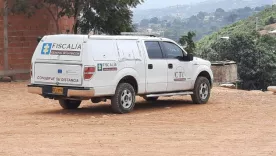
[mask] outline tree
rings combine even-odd
[[[150,19],[150,23],[157,24],[159,23],[159,19],[156,17]]]
[[[148,27],[149,25],[149,20],[148,19],[144,19],[140,22],[140,26],[143,27]]]
[[[197,15],[197,18],[201,20],[205,20],[204,19],[207,13],[201,12],[200,11]]]
[[[210,60],[215,61],[232,60],[237,62],[238,70],[238,74],[241,80],[242,80],[246,83],[250,82],[254,82],[254,84],[258,84],[256,88],[266,90],[268,84],[271,84],[276,81],[276,50],[275,52],[276,47],[275,43],[276,39],[272,37],[267,35],[263,36],[258,35],[256,32],[254,32],[250,34],[235,34],[231,36],[229,40],[219,40],[213,43],[210,48],[203,50],[202,55]]]
[[[163,28],[167,26],[168,21],[167,20],[163,20],[159,23],[161,23],[161,27],[163,27]]]
[[[174,19],[172,23],[174,25],[179,25],[177,26],[182,25],[182,21],[179,19]]]
[[[276,83],[276,50],[275,52],[276,46],[276,38],[274,38],[268,35],[263,35],[265,36],[262,36],[258,39],[256,44],[257,48],[257,51],[259,55],[259,65],[258,63],[259,69],[259,80],[262,88],[265,89],[270,85]]]
[[[276,23],[276,18],[275,18],[271,16],[266,22],[265,24],[268,25]]]
[[[83,10],[83,14],[82,18],[79,22],[79,27],[81,31],[81,32],[86,34],[90,32],[92,30],[96,30],[103,33],[110,34],[120,34],[120,32],[126,32],[133,31],[133,27],[131,18],[132,14],[128,7],[124,6],[121,8],[115,6],[111,3],[109,4],[99,3],[99,8],[103,8],[97,12],[101,15],[99,16],[94,12],[92,6],[86,6]]]
[[[256,6],[255,11],[262,11],[264,9],[261,7],[257,7]]]
[[[225,13],[225,10],[221,9],[223,8],[218,8],[218,10],[217,8],[215,12],[218,13]]]
[[[253,9],[249,7],[245,7],[244,10],[246,12],[251,12],[252,10]]]
[[[190,17],[187,22],[186,25],[192,28],[202,27],[201,26],[201,24],[199,24],[203,22],[203,21],[198,19],[197,16],[194,15]]]
[[[196,47],[194,42],[193,39],[196,35],[194,32],[188,32],[187,35],[182,36],[179,41],[180,44],[182,45],[186,45],[185,51],[186,50],[189,54],[193,54]]]
[[[225,14],[225,12],[222,8],[218,8],[217,10],[216,8],[215,15],[216,20],[217,19],[221,17]]]
[[[238,15],[236,14],[233,14],[229,15],[227,18],[226,16],[226,21],[232,23],[234,23],[238,17]]]
[[[217,26],[212,26],[210,27],[211,31],[215,31],[219,29],[218,28]]]

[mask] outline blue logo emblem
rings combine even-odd
[[[63,73],[62,69],[58,69],[58,74],[62,74]]]
[[[52,47],[52,43],[44,43],[42,47],[42,49],[41,54],[44,55],[49,55],[51,52]]]

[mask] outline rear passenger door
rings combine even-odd
[[[149,93],[165,92],[167,89],[167,73],[168,75],[167,61],[166,61],[164,53],[162,51],[159,41],[145,41],[146,51],[146,77],[146,92]]]

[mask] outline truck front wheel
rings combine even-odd
[[[195,83],[195,86],[193,91],[193,95],[191,96],[193,101],[193,103],[198,104],[206,104],[208,101],[210,97],[211,89],[209,80],[205,77],[198,77]]]
[[[59,100],[60,106],[64,109],[76,109],[80,106],[81,102],[82,101],[77,100],[73,100],[61,99],[63,100]]]

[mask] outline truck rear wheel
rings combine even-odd
[[[115,113],[123,114],[128,113],[129,113],[134,109],[135,103],[135,97],[136,97],[134,88],[133,87],[133,86],[127,83],[123,83],[119,84],[116,90],[116,92],[114,96],[112,97],[111,102],[112,108]]]
[[[195,83],[195,85],[192,97],[193,103],[198,104],[206,104],[208,101],[210,97],[210,95],[211,89],[209,80],[205,77],[198,77]]]
[[[61,99],[63,100],[59,100],[60,106],[64,109],[76,109],[80,106],[81,102],[82,101],[77,100],[73,100]]]

